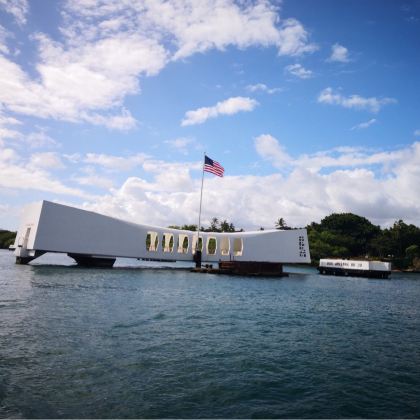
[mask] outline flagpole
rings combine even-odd
[[[196,251],[198,250],[199,236],[200,231],[201,227],[201,219],[202,201],[203,191],[204,177],[204,173],[205,157],[205,153],[204,151],[204,155],[202,171],[202,176],[201,191],[200,196],[199,215],[198,228],[197,232],[197,236]]]

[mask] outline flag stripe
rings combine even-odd
[[[217,162],[209,158],[210,157],[205,156],[204,171],[208,172],[220,177],[223,177],[224,173],[224,168]]]

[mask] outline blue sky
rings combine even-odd
[[[400,219],[420,225],[420,55],[418,51],[420,36],[420,1],[331,1],[324,0],[274,1],[186,0],[170,1],[115,1],[93,0],[53,1],[0,0],[0,228],[17,229],[21,210],[27,204],[44,199],[81,207],[140,223],[164,225],[196,222],[203,151],[226,167],[223,180],[206,174],[203,209],[205,224],[212,217],[226,218],[242,228],[272,227],[280,216],[292,226],[303,226],[334,212],[355,212],[385,227]]]

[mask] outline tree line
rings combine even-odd
[[[235,226],[231,223],[226,220],[220,220],[216,217],[212,217],[209,227],[200,226],[200,231],[205,232],[242,232],[243,229],[236,230]],[[168,226],[169,228],[176,229],[193,231],[197,231],[199,225],[195,224],[185,224],[181,226],[175,225]]]
[[[319,224],[314,222],[307,226],[308,237],[312,259],[315,264],[322,258],[334,257],[339,258],[375,258],[392,261],[394,268],[405,269],[412,268],[420,271],[420,228],[412,224],[407,224],[402,220],[395,221],[391,227],[383,229],[373,224],[366,218],[350,213],[335,213],[323,218]]]
[[[8,249],[10,245],[12,245],[14,242],[16,236],[16,232],[12,232],[5,230],[0,230],[0,249]]]

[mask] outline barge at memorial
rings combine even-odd
[[[29,206],[25,212],[13,246],[17,264],[25,264],[48,252],[69,254],[80,266],[112,267],[117,257],[162,261],[194,261],[223,264],[230,261],[238,262],[233,266],[243,269],[250,262],[253,270],[259,265],[261,275],[267,270],[273,275],[273,266],[278,275],[282,275],[282,265],[286,263],[311,263],[306,229],[278,230],[270,230],[247,232],[221,233],[187,231],[128,222],[93,212],[47,201],[43,201]]]
[[[321,259],[319,265],[318,270],[321,274],[341,276],[349,276],[375,278],[388,278],[391,273],[391,263],[389,262],[362,260],[327,259]]]

